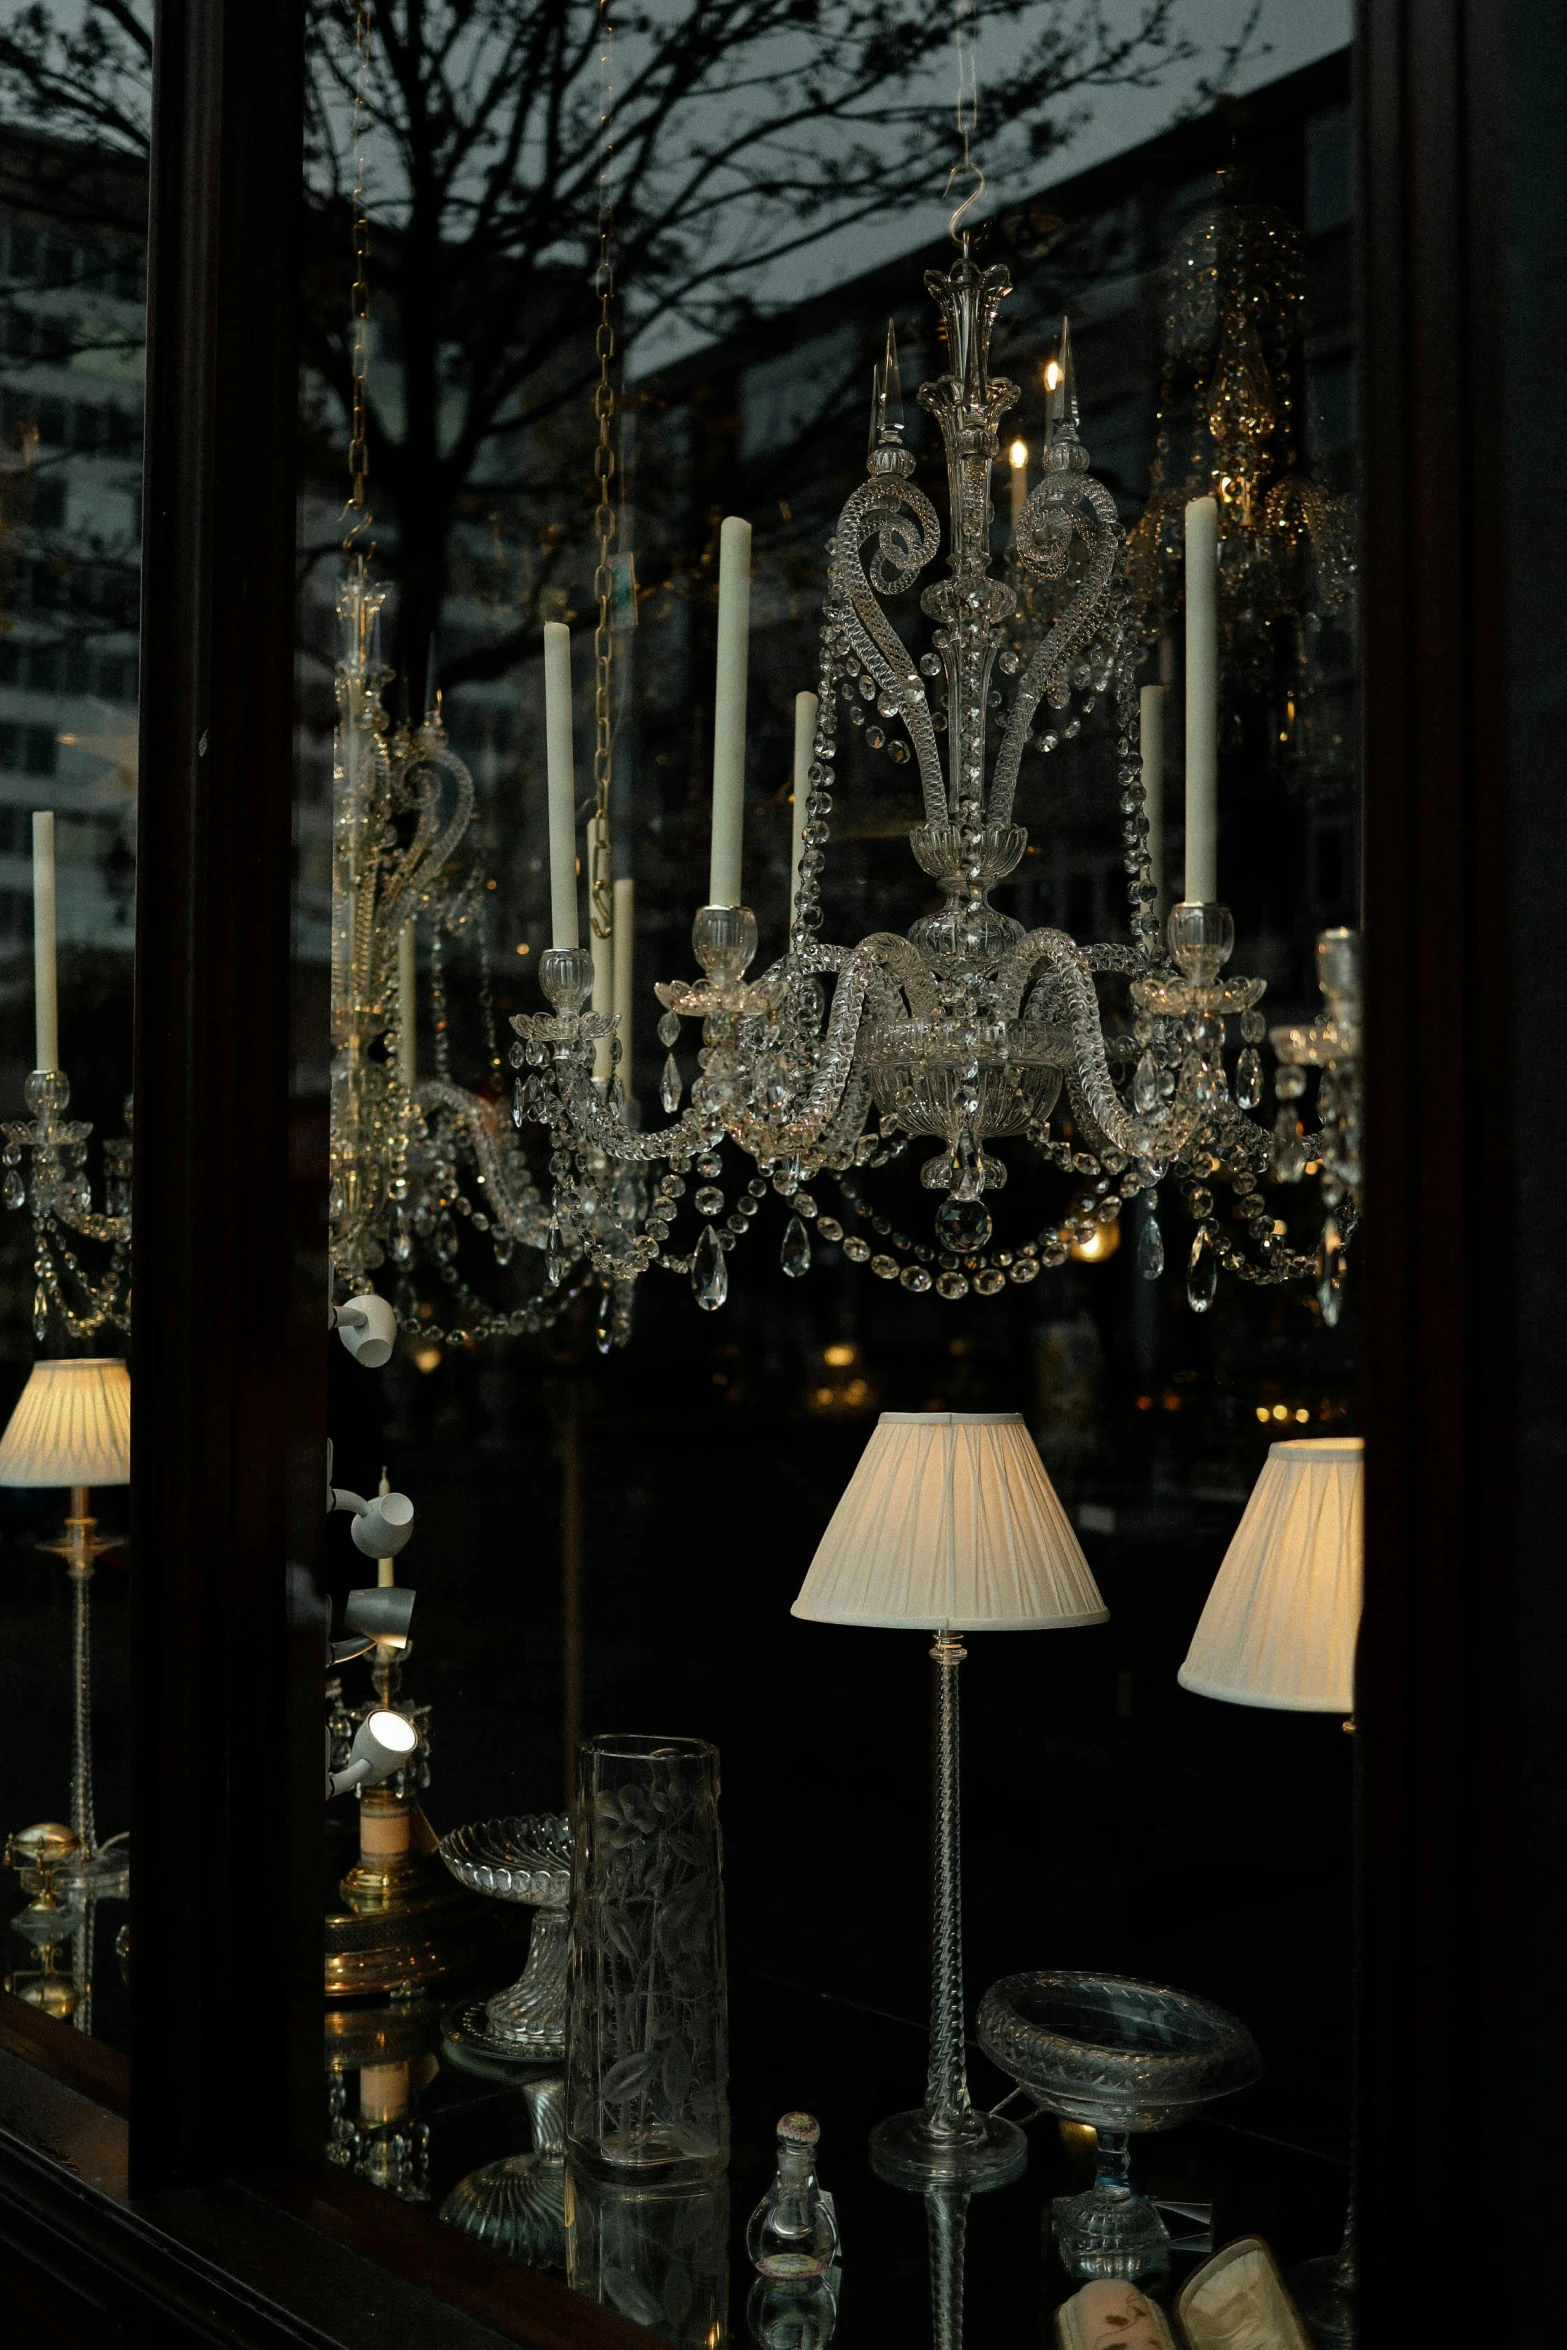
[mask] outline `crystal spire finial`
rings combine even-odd
[[[883,359],[873,371],[873,394],[871,448],[903,445],[906,427],[901,391],[901,379],[894,322],[889,318]]]

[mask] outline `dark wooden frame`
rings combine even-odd
[[[316,1525],[302,1504],[324,1421],[323,1289],[308,1336],[301,1328],[289,1186],[297,228],[302,164],[303,10],[299,0],[160,0],[157,17],[150,239],[136,1019],[133,1725],[134,2184],[143,2192],[205,2180],[232,2131],[231,2066],[270,2084],[246,2117],[247,2159],[263,2168],[307,2155],[318,2101],[321,1631],[304,1600],[291,1623],[289,1557],[307,1566]]]
[[[1555,2119],[1555,2035],[1519,2023],[1525,1970],[1545,1946],[1523,1930],[1522,1789],[1550,1730],[1557,1681],[1521,1663],[1520,1638],[1567,1647],[1562,1615],[1537,1599],[1554,1564],[1554,1313],[1567,1304],[1560,1240],[1513,1247],[1515,1215],[1551,1203],[1556,1133],[1521,1109],[1502,1037],[1542,1052],[1567,1016],[1567,890],[1528,866],[1529,825],[1560,821],[1521,702],[1517,580],[1528,562],[1567,592],[1550,533],[1509,520],[1506,474],[1531,419],[1537,467],[1527,485],[1549,516],[1562,403],[1505,257],[1548,252],[1519,222],[1560,219],[1560,139],[1525,144],[1540,185],[1509,186],[1506,155],[1517,123],[1544,117],[1561,34],[1548,0],[1359,0],[1367,755],[1368,1145],[1372,1206],[1358,1275],[1367,1286],[1368,1582],[1359,1707],[1363,1760],[1360,2166],[1364,2340],[1446,2339],[1455,2307],[1493,2343],[1526,2338],[1506,2308],[1508,2264],[1525,2250],[1511,2159],[1529,2058],[1542,2124]],[[282,2201],[380,2257],[375,2210],[311,2181],[318,2082],[319,1623],[289,1600],[288,1560],[309,1569],[324,1348],[288,1196],[295,198],[298,182],[301,0],[160,0],[153,241],[137,1040],[134,2186],[145,2196],[239,2168],[252,2178],[292,2171]],[[488,2285],[453,2245],[446,2281],[477,2315]],[[529,2338],[527,2281],[514,2276],[513,2338]],[[414,2228],[399,2256],[442,2278]],[[234,2079],[267,2083],[236,2125]],[[534,2301],[540,2339],[563,2313]]]

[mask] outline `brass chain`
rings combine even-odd
[[[614,508],[611,495],[615,466],[612,432],[615,409],[612,369],[614,356],[611,169],[613,145],[612,28],[606,0],[599,0],[599,58],[600,80],[598,204],[598,260],[594,283],[600,306],[595,348],[599,369],[592,399],[598,431],[593,465],[597,499],[594,521],[598,553],[593,584],[598,609],[594,638],[594,810],[590,830],[589,880],[591,925],[598,938],[610,937],[613,911],[610,806],[613,771],[612,640]]]
[[[366,178],[366,157],[373,0],[358,0],[355,23],[356,72],[352,122],[353,170],[353,247],[354,275],[351,292],[351,401],[348,464],[351,486],[346,508],[347,526],[343,543],[344,554],[354,556],[373,521],[368,502],[367,386],[369,355],[369,264],[370,238]]]

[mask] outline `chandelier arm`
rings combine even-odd
[[[644,1164],[686,1153],[695,1155],[706,1148],[708,1136],[720,1121],[706,1103],[693,1102],[669,1126],[652,1131],[633,1130],[625,1122],[622,1109],[604,1104],[591,1080],[577,1064],[570,1062],[557,1065],[557,1081],[570,1112],[569,1126],[572,1137],[623,1163]]]
[[[1063,999],[1076,1055],[1075,1066],[1064,1073],[1075,1105],[1085,1111],[1110,1147],[1139,1162],[1173,1160],[1189,1144],[1203,1113],[1183,1092],[1166,1108],[1144,1119],[1126,1110],[1116,1092],[1108,1063],[1097,998],[1085,957],[1064,931],[1045,929],[1026,934],[1003,960],[996,978],[996,1011],[1015,1019],[1030,980],[1042,971],[1050,975]]]
[[[436,1079],[418,1083],[411,1099],[423,1113],[441,1109],[451,1118],[471,1147],[488,1196],[493,1221],[523,1245],[542,1248],[547,1244],[548,1216],[530,1171],[519,1153],[508,1148],[499,1112],[492,1106],[448,1080]],[[521,1180],[513,1181],[517,1169]]]
[[[898,471],[878,471],[852,493],[841,512],[836,537],[835,577],[830,581],[828,628],[836,622],[863,671],[875,679],[879,699],[892,701],[908,735],[918,763],[927,819],[937,823],[947,816],[947,794],[927,696],[907,647],[881,607],[878,594],[903,594],[940,550],[939,520],[930,499]],[[860,550],[874,531],[878,550],[870,579],[864,570]]]
[[[1062,517],[1074,505],[1085,505],[1092,509],[1092,527],[1079,524],[1089,542],[1089,562],[1083,581],[1028,663],[1019,681],[995,765],[987,819],[996,824],[1010,823],[1023,749],[1040,699],[1048,692],[1055,707],[1063,706],[1069,690],[1067,666],[1092,638],[1106,612],[1122,538],[1115,502],[1109,491],[1093,475],[1079,474],[1064,491],[1060,475],[1047,475],[1030,495],[1018,524],[1017,543],[1025,561],[1029,561],[1031,514],[1036,532],[1046,513]],[[1044,568],[1038,557],[1033,557],[1030,568]]]
[[[914,1018],[934,1016],[937,1001],[931,974],[908,939],[885,932],[864,939],[844,963],[834,995],[826,1033],[818,1049],[817,1072],[802,1105],[776,1122],[744,1110],[725,1120],[726,1130],[753,1155],[800,1157],[819,1155],[842,1115],[851,1084],[858,1079],[857,1048],[868,995],[879,993],[878,982],[886,986],[887,1010],[898,1017],[897,994],[901,991]]]

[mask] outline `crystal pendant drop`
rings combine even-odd
[[[49,1304],[46,1290],[41,1283],[35,1291],[33,1306],[33,1325],[36,1342],[42,1344],[47,1337]]]
[[[1144,1050],[1136,1066],[1133,1083],[1133,1106],[1139,1115],[1149,1115],[1158,1108],[1161,1096],[1159,1065],[1150,1047]]]
[[[559,1287],[565,1272],[565,1255],[558,1220],[551,1219],[545,1257],[545,1270],[548,1283],[552,1289]]]
[[[705,1310],[716,1310],[724,1304],[728,1293],[727,1261],[714,1224],[706,1223],[694,1253],[691,1279],[697,1304]]]
[[[672,1050],[666,1058],[661,1076],[660,1099],[666,1113],[672,1115],[678,1110],[683,1088],[679,1065]]]
[[[1250,1111],[1258,1107],[1263,1096],[1264,1075],[1261,1057],[1254,1046],[1246,1046],[1238,1056],[1235,1073],[1235,1096],[1240,1109]]]
[[[1165,1271],[1165,1254],[1161,1229],[1156,1208],[1150,1203],[1144,1214],[1138,1236],[1136,1252],[1137,1271],[1143,1279],[1158,1280]]]
[[[520,1129],[527,1121],[530,1111],[530,1096],[531,1088],[519,1077],[515,1082],[513,1100],[513,1122]]]
[[[595,1336],[596,1348],[601,1355],[608,1355],[614,1342],[614,1311],[612,1287],[607,1284],[602,1287]]]
[[[798,1213],[791,1215],[784,1232],[780,1252],[781,1268],[785,1275],[793,1279],[803,1278],[809,1271],[811,1263],[811,1249],[809,1233]]]
[[[1273,1170],[1279,1181],[1292,1183],[1301,1180],[1307,1163],[1307,1154],[1302,1126],[1291,1110],[1284,1108],[1279,1111],[1273,1138]]]
[[[25,1203],[26,1194],[24,1182],[15,1167],[7,1169],[4,1182],[4,1202],[9,1209],[20,1209]]]
[[[1187,1300],[1192,1311],[1199,1314],[1207,1312],[1216,1294],[1218,1264],[1216,1253],[1206,1229],[1200,1228],[1193,1239],[1187,1274]]]

